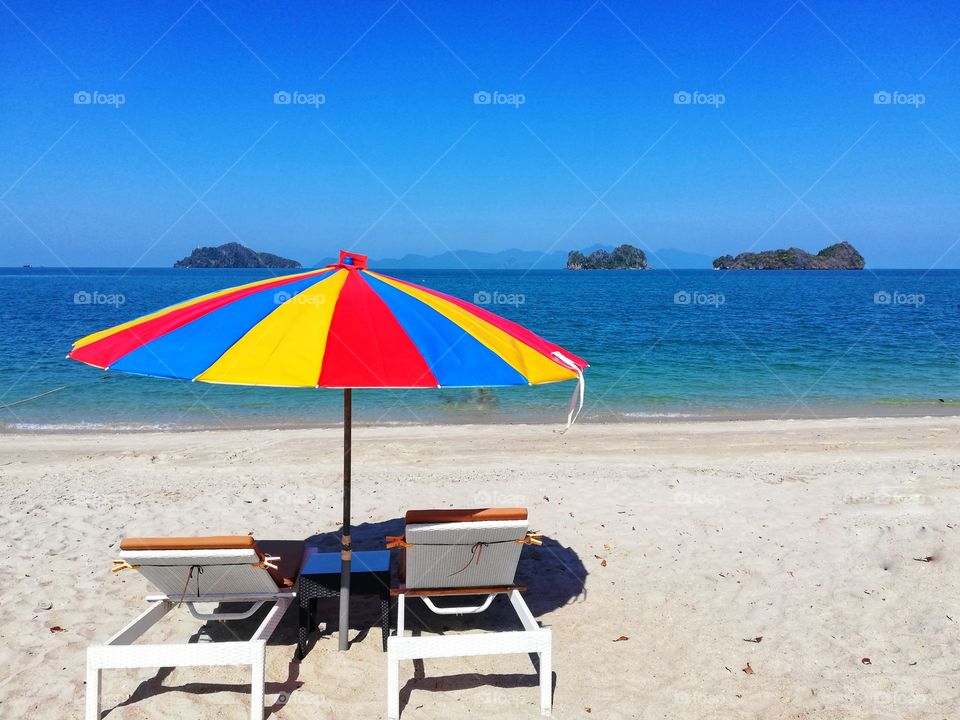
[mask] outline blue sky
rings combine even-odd
[[[521,4],[403,2],[229,3],[222,1],[76,4],[5,0],[0,5],[0,130],[4,139],[0,160],[0,264],[167,266],[196,246],[235,241],[311,263],[346,246],[378,257],[466,248],[554,250],[626,242],[649,248],[673,247],[710,255],[792,245],[814,250],[842,239],[855,243],[873,267],[960,267],[960,13],[952,3],[782,1],[640,4],[614,0]],[[291,104],[275,104],[276,92],[301,93]],[[491,103],[475,103],[477,92],[499,93]],[[75,103],[75,93],[90,93],[91,103]]]

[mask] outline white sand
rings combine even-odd
[[[960,447],[960,418],[584,425],[563,436],[550,426],[357,428],[354,455],[354,519],[373,524],[399,517],[406,507],[504,505],[529,506],[532,524],[556,541],[543,549],[526,548],[520,574],[530,587],[526,597],[542,622],[553,626],[556,718],[953,718],[960,712]],[[85,646],[108,637],[138,611],[149,586],[135,573],[109,574],[120,536],[253,533],[262,538],[299,538],[336,531],[340,507],[340,433],[336,429],[180,433],[0,436],[0,526],[3,534],[0,717],[73,718],[82,716]],[[267,700],[274,718],[370,718],[384,715],[385,661],[376,627],[341,655],[333,635],[319,639],[302,664],[293,663],[296,611],[291,611],[268,649]],[[401,668],[405,719],[538,717],[534,670],[526,656],[426,661],[414,678],[411,662]],[[247,718],[246,674],[238,669],[104,672],[108,718]],[[165,619],[153,639],[184,639],[197,627],[183,609]],[[360,627],[374,621],[377,608],[363,602],[354,615]],[[375,547],[383,525],[358,530],[363,547]],[[506,622],[510,615],[501,609],[487,623]]]

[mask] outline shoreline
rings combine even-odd
[[[816,407],[804,412],[796,410],[777,412],[764,410],[719,412],[715,411],[689,412],[672,411],[607,413],[579,418],[575,426],[591,426],[693,424],[850,420],[886,420],[960,417],[960,404],[951,403],[924,403],[922,407],[897,403],[864,406]],[[183,433],[218,432],[322,430],[342,427],[342,422],[335,420],[280,422],[255,421],[230,423],[103,423],[90,422],[68,423],[0,423],[0,436],[49,435]],[[491,417],[474,416],[470,418],[443,420],[433,417],[420,422],[408,421],[383,421],[369,422],[354,418],[353,425],[361,428],[476,427],[565,426],[564,419],[520,416]]]

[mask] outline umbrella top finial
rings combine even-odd
[[[365,269],[367,265],[368,256],[341,250],[339,265],[346,267],[350,267],[358,269]]]

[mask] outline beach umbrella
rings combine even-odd
[[[531,385],[578,379],[567,415],[568,427],[582,408],[585,361],[519,325],[455,297],[366,269],[367,256],[341,251],[339,263],[314,270],[254,282],[198,297],[77,340],[68,357],[105,370],[222,384],[343,389],[344,412],[342,558],[339,647],[346,650],[349,617],[352,388],[423,388]]]

